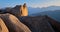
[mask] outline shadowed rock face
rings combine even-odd
[[[53,28],[52,27],[49,23],[49,20],[45,17],[47,16],[38,16],[34,17],[28,16],[26,17],[22,17],[21,22],[22,22],[28,26],[31,30],[33,32],[54,32]]]
[[[31,32],[27,26],[22,23],[14,16],[10,14],[0,14],[0,19],[1,17],[8,28],[9,30],[9,32]]]
[[[0,32],[9,32],[7,27],[2,19],[0,17]]]
[[[60,32],[60,22],[57,21],[49,17],[47,17],[48,20],[51,25],[56,32]]]
[[[58,32],[60,32],[60,22],[57,21],[45,15],[46,16],[38,16],[34,17],[30,16],[24,17],[21,18],[21,22],[28,26],[31,30],[33,32],[55,32],[53,31]]]

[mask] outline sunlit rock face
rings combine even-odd
[[[0,32],[9,32],[7,27],[2,19],[0,17]]]
[[[4,21],[4,22],[8,28],[9,30],[9,32],[31,32],[29,28],[18,20],[15,16],[12,15],[7,13],[8,14],[0,14],[0,19],[1,17]]]
[[[21,9],[21,16],[28,16],[28,10],[26,4],[26,3],[21,7],[20,11]]]

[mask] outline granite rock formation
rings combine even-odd
[[[4,9],[7,10],[5,12],[12,14],[18,17],[23,16],[28,16],[28,10],[25,2],[24,5],[16,5],[16,6],[12,8],[8,8]]]
[[[60,22],[57,21],[45,15],[43,16],[37,16],[33,17],[31,16],[23,17],[21,18],[21,22],[28,26],[32,32],[60,32]]]
[[[28,16],[28,10],[26,4],[26,2],[21,8],[21,16]]]
[[[31,30],[33,32],[55,32],[52,27],[49,23],[46,17],[44,16],[40,16],[34,17],[28,16],[26,17],[22,17],[21,22],[28,26]]]
[[[2,19],[6,25],[9,30],[9,32],[31,32],[28,27],[19,21],[16,17],[12,15],[7,13],[8,14],[0,14],[0,18],[2,18]]]

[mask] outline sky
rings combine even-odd
[[[24,5],[22,4],[26,3],[28,7],[33,7],[34,8],[38,7],[42,7],[55,6],[60,6],[60,0],[0,0],[0,8],[11,7],[13,7],[17,5]]]

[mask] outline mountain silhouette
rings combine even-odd
[[[53,11],[49,11],[41,12],[33,14],[30,15],[32,16],[36,16],[43,15],[47,15],[52,18],[60,22],[60,10],[57,10]]]
[[[0,9],[0,17],[3,21],[6,27],[4,27],[4,28],[7,28],[7,29],[9,32],[60,32],[60,22],[57,21],[57,20],[54,19],[48,15],[45,14],[45,13],[39,13],[44,11],[55,11],[55,9],[58,9],[58,8],[54,8],[54,9],[52,7],[54,7],[54,6],[51,6],[51,10],[50,7],[46,7],[47,8],[43,7],[43,8],[37,8],[37,9],[36,8],[33,8],[31,9],[31,8],[27,8],[26,4],[23,4],[23,5],[16,5],[15,7],[12,8],[8,7],[4,9]],[[1,29],[1,25],[3,25],[1,24],[0,26],[0,31],[2,30],[3,31],[2,29],[3,29],[3,28]],[[33,14],[33,13],[36,13],[36,14]],[[33,16],[31,16],[31,13]],[[30,12],[27,11],[29,10]],[[49,12],[52,13],[52,12]],[[46,9],[48,9],[46,10]],[[37,15],[35,16],[35,15]],[[29,9],[30,9],[30,10]],[[50,9],[50,10],[49,9]],[[55,13],[55,12],[54,12]],[[52,14],[51,14],[52,15]],[[1,20],[0,20],[1,21]],[[3,26],[2,26],[3,27]]]

